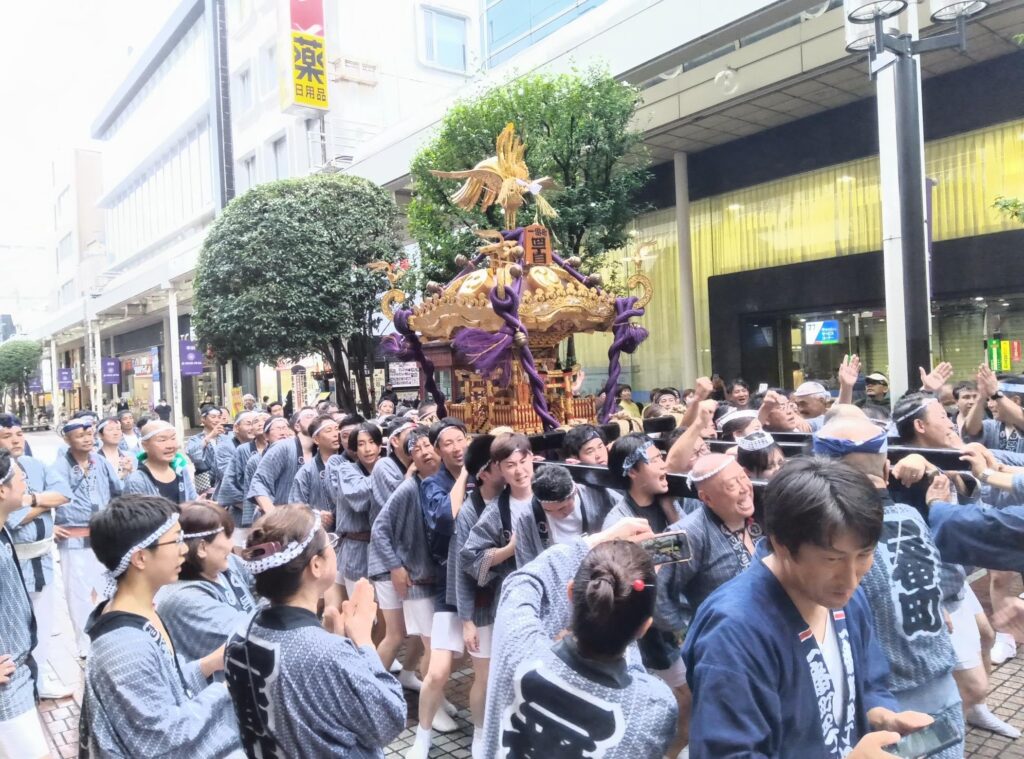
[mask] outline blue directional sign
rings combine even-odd
[[[821,345],[838,344],[840,341],[840,324],[838,320],[824,320],[820,321],[809,321],[805,323],[805,343],[809,345]]]

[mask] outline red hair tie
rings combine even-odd
[[[639,592],[643,590],[647,586],[642,579],[636,579],[632,584],[633,590]]]

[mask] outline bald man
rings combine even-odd
[[[846,417],[827,423],[813,438],[813,453],[845,462],[868,477],[879,493],[884,506],[884,521],[881,535],[875,548],[872,565],[861,583],[874,613],[875,632],[891,668],[887,684],[902,709],[929,713],[937,719],[948,717],[964,735],[964,718],[960,696],[952,673],[956,662],[943,604],[954,601],[962,591],[964,578],[943,565],[927,524],[918,511],[911,506],[894,502],[887,488],[890,470],[887,454],[888,434],[866,418]],[[964,756],[962,741],[936,755],[945,759]]]
[[[689,482],[695,487],[702,506],[673,524],[669,530],[685,530],[692,557],[690,561],[662,566],[658,574],[655,624],[661,629],[680,635],[684,633],[699,606],[714,590],[746,569],[751,563],[756,539],[762,534],[754,518],[753,488],[745,471],[731,455],[711,453],[697,458],[689,474]],[[684,662],[679,657],[665,672],[657,672],[674,690],[680,710],[677,738],[678,748],[671,746],[668,756],[676,756],[688,738],[689,717],[692,698],[686,683]]]

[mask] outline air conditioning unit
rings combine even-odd
[[[330,62],[331,71],[330,76],[332,81],[349,81],[370,86],[376,86],[378,79],[378,68],[376,64],[370,63],[349,58],[337,58]]]

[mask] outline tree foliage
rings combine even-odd
[[[368,405],[363,366],[373,353],[365,348],[369,337],[380,325],[376,315],[379,295],[388,286],[382,274],[366,269],[371,261],[396,261],[400,250],[397,208],[389,192],[364,179],[343,175],[315,175],[259,185],[232,201],[211,226],[200,254],[196,277],[193,321],[197,335],[219,358],[272,363],[280,359],[296,361],[309,354],[320,353],[334,368],[339,403],[352,411],[355,406],[345,363],[357,373],[361,404]]]
[[[38,371],[42,353],[42,347],[38,342],[29,340],[9,340],[0,345],[0,385],[4,386],[14,400],[16,414],[25,415],[25,399],[29,397],[26,392],[27,378]],[[28,412],[31,416],[31,401],[29,400]]]
[[[41,345],[37,341],[23,340],[10,340],[0,345],[0,384],[11,386],[15,386],[25,382],[28,376],[37,372],[42,355]]]
[[[598,269],[602,253],[626,243],[626,225],[644,210],[637,195],[648,179],[648,160],[639,132],[629,126],[641,98],[636,87],[616,81],[606,71],[594,69],[560,75],[536,74],[522,77],[453,106],[443,119],[437,136],[415,156],[411,168],[417,189],[408,209],[410,234],[420,243],[422,278],[445,282],[457,273],[453,258],[459,254],[471,255],[480,242],[470,228],[503,229],[502,212],[494,206],[486,214],[457,208],[447,198],[457,186],[453,181],[434,178],[429,170],[465,170],[495,152],[495,139],[507,122],[513,122],[526,147],[525,158],[532,177],[551,176],[560,188],[544,194],[560,214],[545,223],[553,230],[556,247],[565,255],[579,255],[587,272]],[[531,223],[535,208],[527,195],[527,204],[519,211],[519,224]]]
[[[1008,197],[998,196],[992,205],[1005,215],[1019,223],[1024,224],[1024,201],[1014,197]]]

